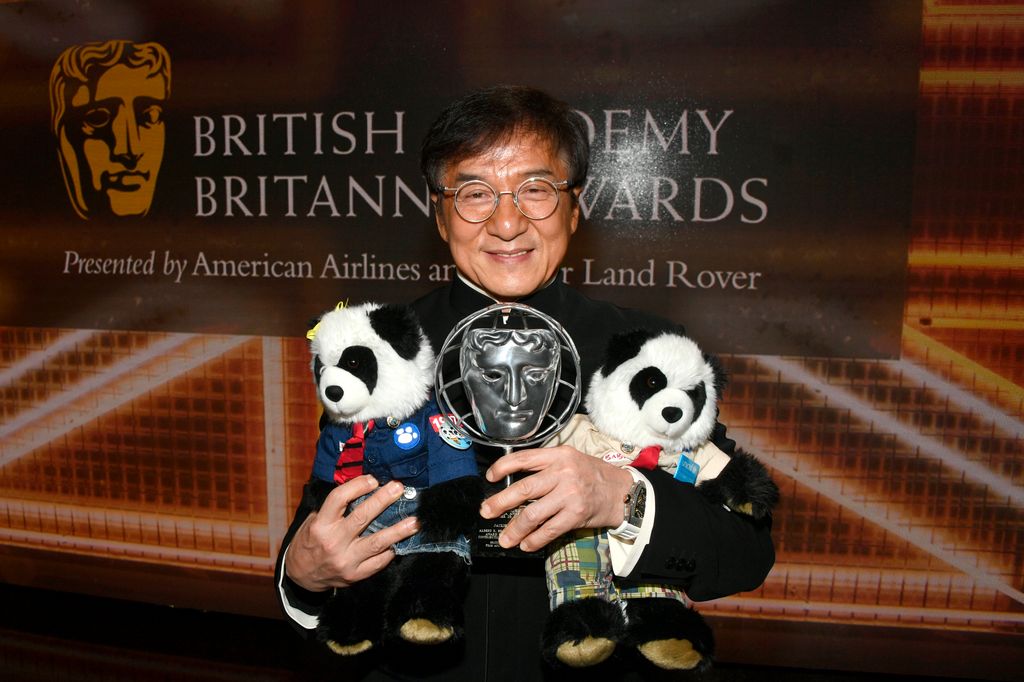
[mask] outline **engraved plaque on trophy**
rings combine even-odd
[[[517,448],[531,447],[545,442],[565,426],[578,407],[581,391],[579,357],[572,340],[559,322],[523,303],[493,304],[465,318],[452,330],[437,356],[435,383],[438,403],[453,427],[467,438],[482,446],[492,460]],[[482,556],[526,555],[520,549],[501,549],[497,537],[519,510],[512,510],[496,519],[482,519],[477,536],[473,541],[474,554]],[[512,476],[487,491],[488,496],[512,483]]]

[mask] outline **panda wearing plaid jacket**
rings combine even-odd
[[[754,457],[737,448],[730,456],[711,441],[718,414],[718,403],[726,378],[717,357],[703,352],[694,341],[678,332],[638,329],[611,337],[602,366],[593,374],[585,402],[588,415],[577,414],[547,445],[567,444],[611,464],[641,470],[661,469],[683,485],[694,485],[709,501],[759,520],[767,516],[778,499],[778,490],[764,466]],[[545,565],[551,611],[542,636],[543,656],[552,665],[578,668],[600,664],[620,646],[634,648],[655,667],[671,670],[700,670],[709,666],[713,653],[713,633],[681,587],[649,581],[620,579],[614,576],[608,530],[581,529],[548,546]]]

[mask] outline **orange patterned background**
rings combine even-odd
[[[722,417],[734,438],[770,465],[783,494],[773,527],[779,561],[759,590],[700,606],[720,622],[837,623],[919,631],[999,634],[1019,646],[1024,630],[1024,12],[1022,4],[925,0],[912,219],[901,358],[894,360],[736,355],[723,358],[731,375]],[[0,581],[50,587],[58,574],[63,589],[263,615],[276,615],[269,584],[275,553],[308,472],[317,414],[303,339],[6,327],[0,338]]]

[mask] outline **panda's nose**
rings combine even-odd
[[[662,415],[665,420],[670,423],[675,423],[683,416],[683,410],[677,407],[665,407],[662,411]]]
[[[344,394],[344,391],[341,386],[335,385],[331,385],[326,388],[324,392],[326,397],[333,402],[337,402],[341,400]]]

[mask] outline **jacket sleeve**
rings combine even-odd
[[[284,561],[288,548],[298,529],[313,510],[309,495],[303,494],[302,498],[283,540],[275,566],[275,590],[278,602],[289,623],[303,636],[312,638],[320,611],[330,595],[332,591],[314,592],[302,588],[284,574]]]
[[[645,473],[658,505],[650,540],[632,571],[624,578],[649,582],[662,582],[681,586],[694,601],[704,601],[755,589],[763,582],[774,563],[775,555],[771,534],[771,516],[758,522],[743,514],[731,512],[723,506],[711,504],[693,485],[680,483],[663,471],[655,470]],[[731,454],[735,449],[735,443],[725,437],[725,428],[718,424],[713,440],[718,447]]]

